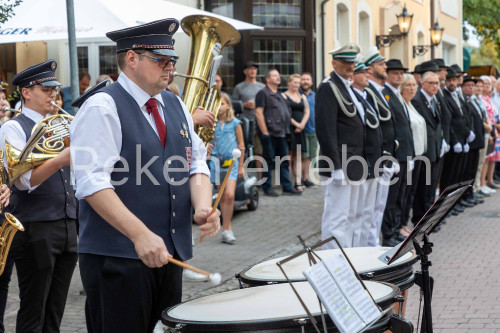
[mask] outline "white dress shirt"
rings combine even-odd
[[[426,152],[427,148],[427,142],[426,121],[418,112],[411,103],[405,103],[407,107],[409,114],[412,133],[414,145],[415,155],[417,156],[422,155]]]
[[[351,86],[351,82],[345,79],[342,76],[338,75],[335,71],[335,73],[340,79],[344,84],[349,94],[357,109],[361,119],[364,124],[365,122],[365,112],[361,102],[359,102],[354,94],[354,93]]]
[[[5,153],[5,141],[15,148],[21,150],[25,147],[27,142],[26,135],[19,122],[15,121],[6,121],[0,128],[0,145]],[[19,178],[14,181],[14,184],[18,189],[30,192],[36,189],[39,185],[32,187],[30,184],[31,175],[33,170],[31,169],[22,174]],[[45,118],[43,115],[23,105],[22,110],[22,114],[37,123]],[[4,152],[4,158],[3,162],[5,167],[7,168],[7,162],[6,155]]]
[[[114,165],[120,158],[120,153],[122,146],[122,137],[121,126],[115,102],[109,94],[103,93],[96,93],[87,100],[80,109],[70,127],[72,168],[74,173],[76,197],[82,199],[101,190],[114,187],[111,183],[111,175]],[[190,175],[201,173],[210,176],[206,161],[206,152],[205,145],[195,132],[192,117],[181,99],[179,99],[187,120],[192,141],[192,157]],[[158,135],[153,115],[148,114],[145,103],[152,97],[132,81],[122,72],[117,80],[139,105],[143,115],[156,133]],[[168,106],[163,105],[161,94],[153,96],[158,102],[158,108],[162,119],[164,122],[163,108],[169,113]],[[143,167],[149,161],[143,161]]]
[[[384,86],[382,85],[380,85],[376,82],[370,79],[369,78],[369,83],[373,85],[379,93],[381,97],[384,97],[383,92]],[[382,99],[388,108],[390,106],[385,98],[382,98]]]

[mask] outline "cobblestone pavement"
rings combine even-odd
[[[434,332],[500,332],[500,261],[497,254],[500,249],[498,238],[500,231],[500,210],[497,196],[486,199],[484,204],[468,209],[465,213],[449,219],[440,232],[432,235],[431,239],[434,243],[434,250],[430,257],[432,263],[431,274],[435,279],[433,305]],[[210,272],[219,272],[222,276],[222,284],[214,288],[207,283],[185,282],[183,292],[185,300],[238,288],[238,284],[233,275],[256,263],[275,257],[291,254],[301,248],[296,237],[300,233],[309,245],[319,240],[323,199],[321,189],[307,189],[302,197],[282,196],[275,198],[262,197],[258,210],[254,212],[243,210],[236,212],[233,222],[233,229],[238,242],[234,245],[220,243],[220,234],[213,238],[206,238],[202,244],[197,241],[199,234],[195,225],[193,227],[195,238],[194,258],[189,263]],[[79,295],[82,288],[77,267],[74,274],[68,297],[66,309],[62,324],[61,332],[86,332],[84,313],[84,296]],[[17,278],[14,272],[12,279],[5,318],[7,332],[14,332],[16,312],[19,306]],[[416,327],[419,302],[419,290],[415,285],[410,290],[406,316]],[[414,268],[419,269],[418,262]]]

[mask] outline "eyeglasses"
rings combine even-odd
[[[439,85],[439,82],[434,82],[424,81],[425,84],[434,85]]]
[[[41,88],[42,92],[46,94],[47,95],[51,95],[54,91],[57,96],[60,92],[60,87],[58,86],[48,86],[36,85],[39,86]]]
[[[163,70],[164,69],[169,65],[167,64],[172,64],[172,66],[175,66],[177,62],[177,60],[176,59],[172,57],[166,58],[159,58],[153,57],[143,53],[135,52],[137,54],[141,56],[144,56],[156,62],[157,62],[158,66]]]

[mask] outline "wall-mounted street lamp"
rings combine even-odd
[[[413,14],[409,14],[407,10],[406,6],[404,6],[402,13],[398,15],[396,15],[398,23],[398,26],[400,34],[378,35],[376,37],[376,44],[379,48],[383,47],[387,47],[391,46],[394,41],[406,36],[410,30]]]
[[[419,45],[413,46],[413,58],[423,55],[429,50],[429,48],[439,45],[441,42],[444,29],[440,27],[437,21],[436,21],[434,25],[430,30],[431,38],[431,45]]]

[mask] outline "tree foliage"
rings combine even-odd
[[[2,24],[6,22],[13,16],[14,12],[14,8],[19,5],[22,1],[23,0],[0,0],[0,24]]]

